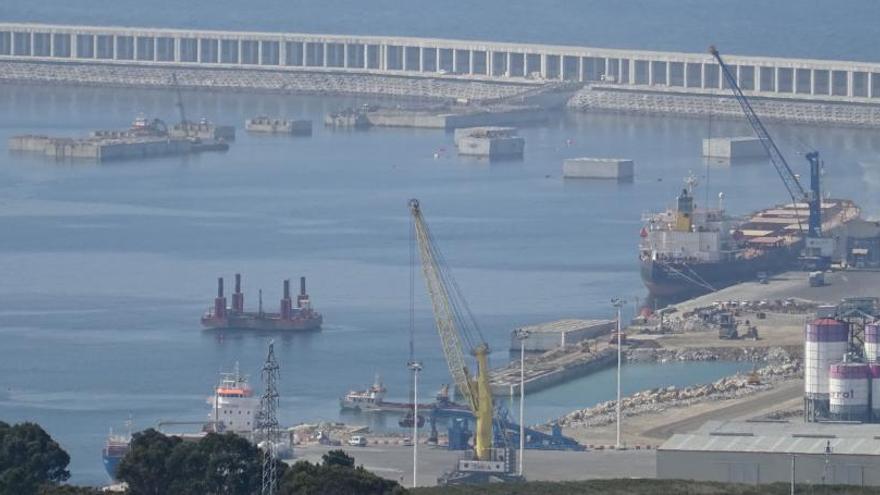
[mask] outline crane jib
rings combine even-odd
[[[781,152],[740,88],[736,77],[723,60],[717,49],[713,45],[709,50],[718,63],[724,79],[727,83],[741,107],[748,121],[768,155],[771,162],[784,184],[797,211],[797,204],[801,201],[806,201],[809,206],[809,237],[818,237],[821,233],[821,196],[818,176],[819,166],[818,153],[814,151],[805,156],[810,163],[811,186],[809,195],[804,189]],[[801,233],[803,229],[798,216],[798,226]]]
[[[493,399],[489,382],[488,356],[489,348],[482,336],[452,275],[433,239],[421,212],[418,200],[413,199],[409,202],[413,225],[413,231],[420,255],[423,272],[445,358],[454,382],[466,399],[475,417],[475,430],[474,445],[475,459],[485,461],[491,459],[493,448]],[[472,378],[467,367],[463,350],[462,340],[466,340],[477,361],[477,378]]]

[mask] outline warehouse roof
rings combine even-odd
[[[828,445],[831,449],[831,453],[839,455],[880,455],[880,424],[820,423],[792,423],[784,421],[750,422],[726,422],[710,421],[695,433],[675,434],[657,449],[663,451],[732,452],[798,454],[823,454]]]

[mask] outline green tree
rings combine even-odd
[[[37,492],[37,495],[101,495],[100,491],[91,487],[83,487],[68,485],[42,485]]]
[[[347,454],[341,449],[330,451],[322,456],[323,466],[339,466],[353,468],[355,464],[355,459]]]
[[[129,451],[121,461],[117,469],[117,479],[128,483],[130,495],[159,495],[167,493],[166,489],[170,485],[171,475],[167,461],[171,455],[173,448],[182,442],[178,437],[167,437],[152,428],[133,435]]]
[[[130,449],[119,465],[117,478],[129,484],[129,495],[204,495],[208,494],[227,495],[251,495],[261,490],[263,453],[249,441],[232,433],[220,434],[208,434],[197,442],[185,442],[175,437],[167,437],[154,430],[148,430],[134,435]],[[286,466],[279,461],[277,468],[280,477],[284,475]]]
[[[12,425],[0,421],[0,493],[26,495],[36,493],[40,485],[60,483],[68,479],[70,474],[67,469],[70,459],[68,454],[37,424],[28,422]]]

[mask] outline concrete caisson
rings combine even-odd
[[[629,159],[581,157],[564,160],[563,167],[563,177],[568,178],[595,179],[610,179],[626,181],[634,179],[634,161]]]
[[[766,152],[760,139],[755,137],[743,136],[745,137],[727,137],[709,138],[703,140],[703,156],[714,158],[731,159],[761,158],[766,156]]]

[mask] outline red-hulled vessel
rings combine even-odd
[[[290,295],[290,281],[285,279],[283,297],[280,302],[280,311],[276,313],[264,312],[262,302],[262,292],[260,292],[260,300],[258,312],[245,312],[244,307],[244,296],[241,290],[241,274],[235,274],[235,291],[232,296],[232,306],[228,308],[223,289],[223,278],[218,278],[218,294],[214,301],[214,305],[201,317],[201,322],[204,327],[214,329],[218,328],[275,331],[308,331],[319,330],[323,322],[323,316],[311,307],[310,299],[306,291],[305,277],[300,277],[300,293],[297,297],[295,308]]]

